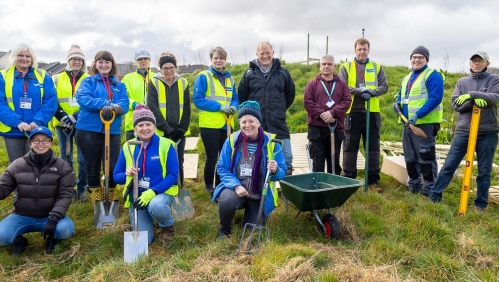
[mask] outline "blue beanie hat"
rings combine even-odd
[[[29,137],[30,141],[32,140],[34,135],[39,134],[43,134],[47,136],[52,140],[53,140],[53,137],[51,131],[46,127],[41,126],[31,131],[30,132]]]
[[[262,122],[262,118],[260,110],[260,106],[258,102],[249,100],[245,102],[240,105],[239,110],[238,119],[245,115],[251,115],[255,117],[260,123]]]

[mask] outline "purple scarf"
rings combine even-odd
[[[256,139],[250,139],[241,131],[235,143],[231,160],[230,167],[230,171],[232,174],[235,164],[236,154],[241,143],[243,139],[247,142],[258,142],[257,149],[254,155],[254,160],[252,178],[252,183],[250,189],[252,193],[257,194],[261,191],[260,182],[260,173],[262,154],[263,150],[264,136],[263,128],[261,126],[258,130],[258,134]]]

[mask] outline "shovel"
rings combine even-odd
[[[336,121],[333,125],[327,124],[330,131],[331,152],[331,160],[332,166],[331,164],[332,170],[332,174],[334,175],[336,174],[335,169],[335,129],[337,124]]]
[[[186,219],[190,219],[195,217],[195,211],[193,203],[188,190],[186,189],[182,189],[181,184],[181,177],[179,172],[178,175],[177,184],[179,187],[179,192],[172,203],[172,216],[175,221],[181,221]],[[180,139],[179,141],[175,143],[175,148],[177,159],[178,161],[178,144],[180,143]],[[181,165],[179,162],[179,166]]]
[[[411,130],[414,134],[420,137],[427,139],[427,136],[424,131],[412,124],[413,123],[408,122],[407,118],[405,117],[401,111],[400,107],[398,103],[397,102],[393,108],[404,122]]]
[[[270,174],[270,169],[267,169],[264,185],[262,191],[262,195],[259,208],[256,224],[252,223],[246,223],[243,230],[238,249],[238,254],[241,249],[243,242],[247,241],[247,245],[245,253],[249,254],[253,245],[255,246],[255,249],[258,249],[260,244],[261,238],[265,237],[267,242],[269,241],[270,237],[270,227],[263,226],[264,222],[263,213],[265,201],[268,193],[269,178]],[[278,143],[282,145],[282,140],[272,139],[268,142],[273,142]],[[269,156],[269,160],[273,160],[276,154],[270,152]],[[247,231],[249,233],[249,237],[245,240],[245,235]],[[253,237],[256,236],[256,239]],[[256,242],[252,241],[256,240]]]
[[[231,134],[231,123],[234,117],[234,115],[230,115],[224,114],[224,117],[226,121],[226,126],[227,138],[229,138]]]
[[[138,231],[138,213],[136,208],[134,208],[134,226],[133,231],[129,232],[124,232],[124,261],[127,263],[132,263],[137,261],[140,256],[148,256],[148,231]],[[127,142],[129,153],[133,161],[134,157],[131,149],[131,145],[140,145],[140,152],[142,151],[143,145],[143,141],[131,140]],[[138,175],[133,175],[133,202],[138,198]],[[137,157],[134,163],[134,167],[137,168],[138,166],[138,159]]]
[[[458,214],[458,218],[461,219],[466,215],[469,196],[472,174],[472,170],[475,148],[476,150],[476,144],[479,124],[481,112],[481,110],[478,106],[474,104],[472,109],[471,118],[471,122],[469,135],[469,139],[467,149],[465,166],[462,186]]]
[[[109,198],[109,167],[110,145],[110,124],[114,121],[115,117],[115,111],[112,112],[112,118],[109,120],[105,120],[102,115],[102,109],[100,112],[100,120],[104,123],[105,135],[104,162],[104,182],[105,190],[104,201],[98,200],[94,202],[94,224],[97,229],[101,229],[109,227],[113,225],[115,220],[118,216],[119,208],[119,201],[115,200],[111,201]]]
[[[367,100],[366,121],[366,130],[365,147],[364,145],[365,151],[365,164],[364,173],[365,181],[364,188],[366,194],[368,191],[369,186],[368,182],[369,168],[369,151],[370,121],[370,99]]]

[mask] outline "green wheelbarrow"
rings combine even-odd
[[[295,205],[299,210],[295,217],[296,217],[302,212],[310,211],[317,220],[324,236],[336,239],[340,238],[340,228],[339,223],[336,217],[332,212],[332,208],[342,206],[360,187],[364,186],[364,182],[357,180],[344,177],[323,172],[318,172],[314,173],[309,173],[298,175],[286,176],[280,183],[282,192],[286,199]],[[329,210],[327,214],[321,218],[318,212],[325,209]]]

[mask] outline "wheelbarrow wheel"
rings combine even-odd
[[[340,228],[339,223],[335,215],[331,214],[326,214],[322,219],[322,223],[323,223],[325,227],[325,232],[323,229],[323,234],[327,237],[329,237],[333,239],[339,239],[340,237]]]

